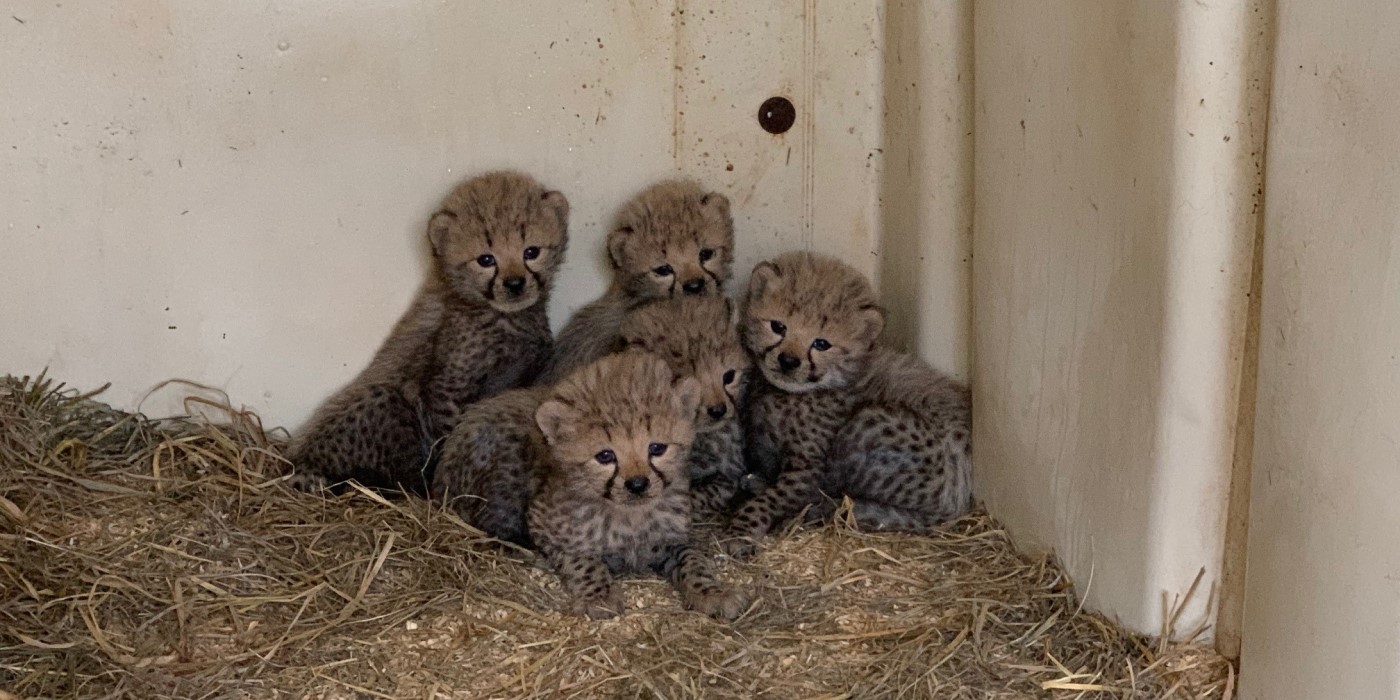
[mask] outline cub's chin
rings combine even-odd
[[[538,293],[529,293],[518,298],[504,298],[499,295],[488,301],[491,307],[503,313],[514,313],[528,309],[536,303],[540,299]]]
[[[775,387],[789,393],[799,394],[829,388],[840,382],[832,381],[830,376],[824,375],[812,379],[806,374],[795,376],[784,373],[777,369],[765,366],[761,369],[767,381]]]
[[[699,434],[716,432],[723,428],[734,420],[729,417],[716,420],[703,415],[695,420],[695,432]]]
[[[659,501],[661,495],[660,491],[646,493],[642,495],[636,495],[629,493],[622,495],[614,493],[610,500],[613,504],[624,507],[631,508],[643,507]]]

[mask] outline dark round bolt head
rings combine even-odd
[[[784,97],[776,96],[770,98],[763,102],[758,112],[758,120],[764,130],[773,134],[781,134],[786,132],[795,124],[796,110],[791,101]]]

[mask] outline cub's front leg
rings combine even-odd
[[[668,579],[677,590],[685,607],[725,621],[733,621],[748,608],[750,601],[746,595],[720,582],[714,574],[710,561],[702,554],[688,544],[678,544],[666,547],[660,551],[652,567],[658,574]]]
[[[714,432],[699,434],[691,452],[691,492],[692,518],[696,521],[708,521],[731,511],[738,494],[740,482],[745,472],[744,446],[745,442],[741,425],[736,421]]]
[[[549,554],[549,560],[559,576],[564,590],[572,599],[570,607],[572,612],[594,619],[605,619],[615,617],[623,611],[624,605],[621,593],[606,565],[601,557],[561,552]]]
[[[777,525],[794,515],[805,507],[820,502],[821,495],[818,485],[819,472],[804,460],[794,459],[773,485],[740,507],[731,520],[723,536],[722,546],[725,552],[737,558],[747,558],[753,555],[762,539]]]
[[[751,472],[768,472],[760,475],[771,484],[739,508],[730,522],[723,545],[728,553],[739,558],[753,555],[760,540],[774,528],[806,507],[821,503],[820,480],[824,463],[834,436],[849,414],[853,399],[844,392],[820,392],[809,394],[788,394],[768,387],[750,402],[746,430],[748,441],[746,456]]]

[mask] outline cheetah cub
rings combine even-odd
[[[553,357],[540,379],[541,383],[554,383],[569,372],[611,352],[617,342],[619,326],[628,311],[645,302],[684,295],[701,296],[722,294],[722,287],[731,277],[734,235],[729,201],[724,195],[703,190],[697,183],[681,180],[669,180],[655,184],[636,196],[622,208],[607,239],[607,252],[614,279],[605,295],[577,311],[559,333]]]
[[[466,522],[494,538],[528,548],[535,546],[528,533],[526,514],[532,495],[538,493],[549,466],[549,450],[533,416],[549,392],[549,387],[532,387],[508,391],[469,406],[443,444],[441,458],[434,471],[431,493],[432,498],[448,505]]]
[[[429,221],[427,231],[435,265],[413,303],[367,367],[354,381],[327,400],[293,441],[287,454],[295,472],[292,483],[301,488],[321,487],[354,478],[374,487],[401,487],[422,493],[430,482],[431,446],[451,428],[463,407],[475,401],[532,381],[550,355],[551,341],[545,303],[553,273],[563,259],[567,238],[568,201],[560,192],[547,190],[527,175],[499,171],[470,179],[453,190]]]
[[[689,455],[688,470],[694,520],[714,520],[734,498],[744,472],[742,426],[737,417],[747,379],[749,361],[740,344],[730,302],[722,297],[685,297],[648,304],[626,316],[620,331],[626,346],[657,354],[677,376],[695,378],[701,396],[694,420],[697,432]],[[493,537],[525,547],[532,547],[525,514],[533,494],[538,493],[549,463],[549,452],[533,414],[550,391],[545,387],[511,390],[469,406],[444,443],[432,486],[432,497],[450,505],[463,520]]]
[[[885,321],[868,281],[860,273],[833,258],[807,253],[788,253],[754,268],[741,324],[745,343],[763,377],[752,390],[747,418],[749,465],[778,475],[775,483],[743,506],[731,520],[725,547],[732,555],[750,555],[758,541],[780,522],[812,504],[816,513],[828,516],[841,496],[852,498],[854,519],[862,528],[920,531],[961,514],[970,506],[970,404],[967,389],[914,357],[875,346]]]
[[[619,615],[624,605],[612,574],[648,569],[672,581],[686,607],[731,621],[748,607],[743,595],[717,581],[709,562],[689,544],[690,499],[686,472],[688,455],[694,436],[693,418],[701,396],[696,380],[677,377],[662,360],[648,352],[628,351],[606,357],[575,372],[553,388],[534,414],[551,454],[550,467],[527,512],[530,533],[574,600],[574,611],[596,619]]]
[[[691,450],[689,470],[694,521],[712,520],[730,508],[745,474],[743,424],[738,418],[748,380],[750,363],[741,343],[734,321],[733,304],[722,296],[685,297],[648,304],[628,314],[619,330],[625,346],[654,353],[664,360],[676,375],[696,378],[703,395],[696,415],[696,438]]]

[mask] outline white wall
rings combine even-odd
[[[883,143],[879,189],[881,203],[879,279],[882,298],[893,301],[885,336],[895,344],[966,380],[971,366],[971,284],[973,165],[973,3],[969,0],[889,0],[885,3]]]
[[[1400,492],[1400,360],[1400,120],[1399,5],[1379,0],[1328,3],[1282,0],[1279,4],[1271,122],[1269,128],[1257,416],[1240,697],[1256,700],[1400,698],[1400,511],[1394,500]]]
[[[128,408],[157,381],[177,376],[219,386],[275,424],[299,421],[325,394],[357,372],[413,295],[427,256],[421,235],[427,215],[452,184],[474,171],[503,166],[521,167],[566,192],[574,203],[572,260],[556,299],[556,314],[603,287],[593,247],[607,212],[647,180],[670,172],[671,17],[665,12],[579,3],[532,14],[524,32],[507,4],[421,3],[55,3],[26,1],[10,5],[0,38],[0,94],[4,94],[5,141],[0,152],[0,209],[7,274],[0,278],[3,371],[36,372],[43,368],[80,387],[116,384],[106,398]],[[147,408],[161,414],[177,407],[158,401]]]
[[[606,286],[600,241],[614,208],[652,179],[683,172],[729,194],[735,202],[740,268],[790,247],[812,247],[845,255],[868,273],[878,271],[876,236],[882,18],[874,2],[827,7],[706,0],[662,3],[454,2],[261,3],[148,0],[115,4],[18,0],[0,18],[0,219],[0,373],[50,372],[82,388],[115,383],[104,398],[129,409],[158,381],[177,376],[219,387],[274,425],[296,426],[322,397],[359,371],[418,286],[427,257],[421,231],[436,202],[455,182],[477,171],[506,166],[524,169],[567,194],[573,205],[570,257],[550,308],[556,325]],[[761,131],[755,117],[764,98],[785,93],[800,107],[797,127],[780,137]],[[154,415],[178,411],[173,390],[143,404]]]
[[[1178,634],[1208,621],[1209,592],[1220,572],[1253,235],[1264,93],[1249,71],[1264,34],[1257,5],[1243,3],[1083,2],[1029,3],[1006,0],[975,4],[976,150],[973,290],[975,443],[977,491],[1023,544],[1054,548],[1090,605],[1146,632],[1161,630],[1162,593],[1183,594],[1201,568],[1207,570],[1199,593],[1178,623]]]
[[[731,194],[739,227],[740,267],[794,246],[836,252],[876,277],[891,309],[891,337],[953,373],[975,375],[977,490],[1027,547],[1054,547],[1092,606],[1147,632],[1159,629],[1161,592],[1182,593],[1202,566],[1207,592],[1220,572],[1264,117],[1263,61],[1269,3],[936,2],[788,3],[688,0],[665,3],[184,3],[144,0],[111,6],[18,0],[0,23],[0,373],[44,368],[82,388],[115,382],[106,398],[129,408],[156,382],[178,376],[220,387],[274,424],[294,425],[365,362],[416,288],[425,262],[422,221],[453,182],[488,167],[517,166],[566,191],[573,203],[573,245],[552,311],[556,323],[604,287],[599,242],[612,209],[651,179],[683,171]],[[1394,297],[1388,245],[1394,230],[1394,173],[1395,11],[1376,0],[1340,12],[1284,1],[1270,165],[1267,273],[1244,689],[1255,697],[1284,697],[1291,664],[1326,643],[1310,682],[1349,682],[1362,691],[1396,688],[1395,559],[1372,535],[1397,525],[1381,499],[1397,485],[1385,426],[1400,412],[1380,389],[1393,385],[1395,326],[1378,300]],[[757,129],[757,105],[774,93],[794,99],[799,125],[781,137]],[[1178,631],[1208,619],[1201,595]],[[177,410],[170,394],[144,404],[154,414]],[[1363,602],[1336,603],[1336,587]],[[1339,585],[1335,571],[1362,573]]]

